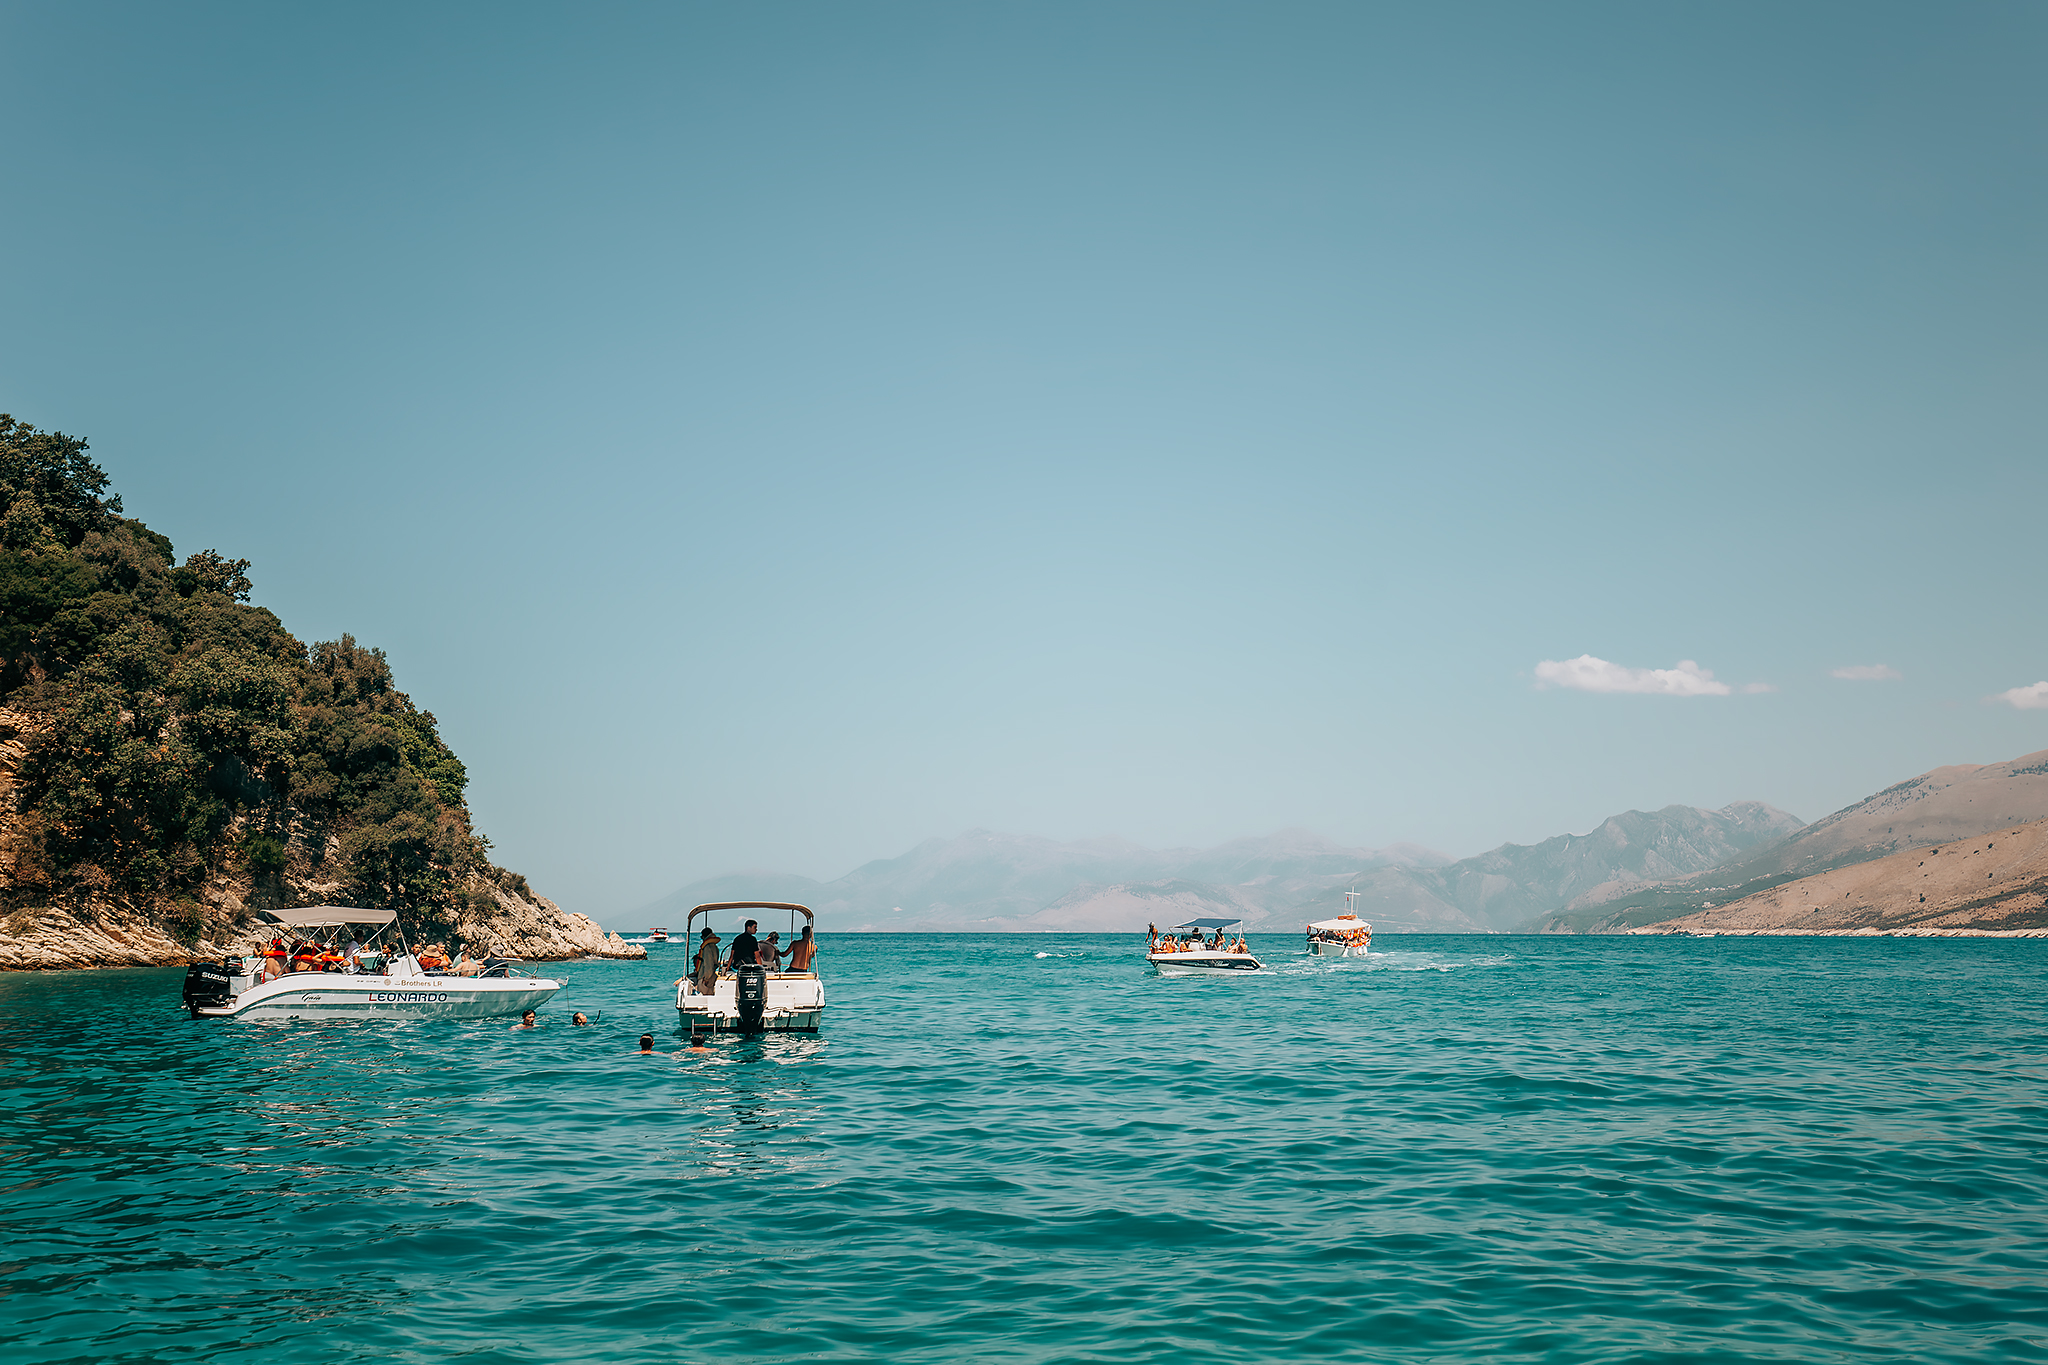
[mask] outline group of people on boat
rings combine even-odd
[[[1184,940],[1176,937],[1172,932],[1162,933],[1153,925],[1148,925],[1148,953],[1167,953],[1201,951],[1227,952],[1237,954],[1249,954],[1250,950],[1241,931],[1233,940],[1226,929],[1218,928],[1212,936],[1204,937],[1199,928],[1190,930]]]
[[[1333,944],[1360,945],[1369,943],[1371,937],[1370,928],[1362,926],[1356,929],[1330,930],[1311,927],[1307,931],[1310,941]]]
[[[708,925],[703,929],[690,977],[677,979],[676,985],[690,979],[699,993],[711,994],[721,971],[732,972],[743,966],[759,966],[771,971],[814,972],[817,947],[813,927],[807,924],[800,936],[787,947],[781,946],[779,932],[771,931],[764,939],[757,937],[758,920],[749,919],[722,958],[719,952],[720,936]]]
[[[363,950],[363,945],[355,941],[329,943],[307,940],[293,940],[288,944],[283,937],[274,937],[261,952],[264,980],[274,980],[288,974],[300,972],[346,972]]]
[[[261,952],[263,979],[267,981],[298,972],[383,972],[387,963],[382,951],[352,938],[325,943],[315,940],[288,940],[274,936]],[[452,955],[444,943],[423,944],[415,956],[421,970],[430,975],[478,976],[490,965],[489,961],[470,958],[465,945]]]

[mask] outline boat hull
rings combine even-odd
[[[297,973],[245,990],[223,1005],[193,1007],[194,1018],[283,1019],[468,1019],[517,1016],[529,1009],[537,1009],[561,990],[562,983],[546,978],[388,977],[331,973]]]
[[[1339,943],[1316,941],[1310,941],[1307,945],[1307,950],[1310,955],[1336,957],[1364,957],[1369,954],[1369,940],[1364,943]]]
[[[815,973],[768,973],[760,1033],[818,1033],[821,1028],[825,999],[822,983]],[[741,1032],[736,979],[721,975],[710,994],[700,993],[687,978],[679,987],[676,1003],[681,1028],[690,1032]]]
[[[1200,974],[1209,975],[1260,970],[1263,965],[1257,958],[1249,954],[1200,950],[1192,952],[1166,953],[1148,953],[1146,960],[1163,974]]]

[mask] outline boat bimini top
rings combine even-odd
[[[335,928],[353,925],[386,926],[396,921],[397,915],[393,910],[323,905],[259,911],[255,913],[281,926],[293,928]]]
[[[738,901],[700,904],[690,911],[684,931],[686,938],[694,939],[696,934],[696,920],[701,915],[708,916],[716,912],[753,909],[768,910],[779,910],[791,912],[790,925],[793,939],[795,935],[794,916],[800,912],[805,918],[807,927],[814,925],[815,917],[813,910],[800,904],[782,902]]]
[[[1244,920],[1240,917],[1231,919],[1215,918],[1195,918],[1169,927],[1167,932],[1179,932],[1198,929],[1227,929],[1241,924]]]
[[[1351,915],[1310,923],[1305,927],[1310,931],[1341,934],[1369,928],[1365,921]]]

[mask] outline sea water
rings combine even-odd
[[[1306,958],[1292,937],[1255,940],[1272,970],[1213,979],[1152,975],[1135,936],[825,936],[820,956],[830,1000],[823,1034],[683,1045],[671,1000],[688,948],[655,946],[647,963],[570,963],[542,1024],[192,1021],[178,1008],[180,971],[112,971],[0,977],[0,1360],[131,1362],[1168,1361],[1975,1361],[2048,1355],[2048,941],[1382,937],[1366,960]]]

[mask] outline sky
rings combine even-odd
[[[177,545],[252,559],[255,597],[300,637],[375,644],[470,769],[470,805],[497,858],[568,907],[611,921],[695,878],[757,867],[827,878],[969,828],[1180,847],[1300,827],[1349,845],[1415,842],[1456,855],[1588,829],[1618,810],[1765,800],[1810,821],[1924,769],[2048,750],[2047,678],[2041,509],[2048,506],[2048,8],[2037,4],[1175,4],[0,5],[10,89],[0,125],[0,411],[87,439],[133,514]]]

